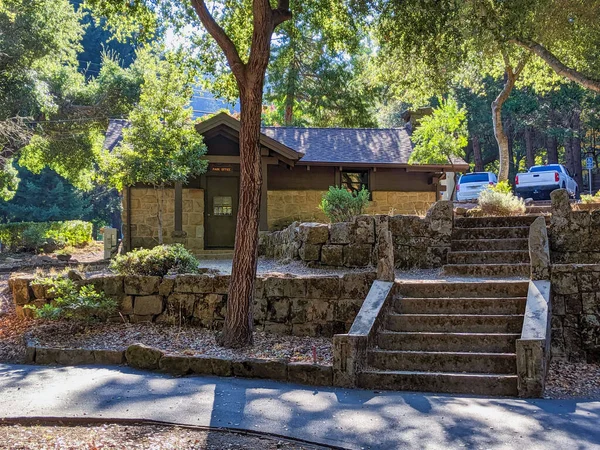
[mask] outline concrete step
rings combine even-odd
[[[473,217],[459,218],[455,219],[455,227],[462,228],[477,228],[500,227],[529,227],[538,216],[532,215],[525,215],[523,216],[509,216],[487,217]]]
[[[409,351],[413,350],[432,351],[442,351],[446,352],[461,351],[465,349],[474,349],[481,352],[508,353],[515,352],[516,346],[516,340],[520,337],[520,333],[450,333],[428,332],[400,332],[382,331],[377,336],[377,344],[379,348],[387,350],[402,350]]]
[[[520,238],[516,238],[512,239],[483,239],[451,240],[451,251],[488,251],[511,250],[528,250],[528,239]]]
[[[393,308],[394,312],[401,314],[482,314],[486,315],[503,314],[525,314],[526,297],[520,297],[508,298],[503,298],[398,298],[394,299]]]
[[[529,226],[520,226],[516,227],[490,227],[468,228],[453,228],[452,239],[458,240],[479,239],[498,239],[521,238],[528,238],[529,234]]]
[[[510,374],[516,373],[516,353],[481,353],[459,352],[438,352],[371,350],[368,354],[368,363],[370,367],[381,370],[433,372],[458,372],[481,373]]]
[[[229,259],[233,259],[233,250],[223,249],[216,249],[214,250],[204,250],[196,253],[195,255],[200,261],[205,260],[212,260]]]
[[[458,314],[396,314],[392,313],[387,315],[385,329],[390,331],[403,332],[461,332],[465,333],[469,332],[474,333],[520,333],[522,328],[523,320],[523,315],[480,315]]]
[[[404,297],[432,298],[433,297],[446,298],[467,297],[471,298],[506,297],[523,297],[527,295],[529,282],[525,280],[521,280],[515,281],[494,280],[490,281],[465,282],[461,281],[456,282],[442,281],[406,281],[396,282],[395,287],[395,294]]]
[[[443,373],[429,372],[369,370],[359,374],[359,387],[370,389],[420,391],[429,392],[452,393],[499,396],[517,396],[517,375],[511,375],[462,373]]]
[[[530,263],[529,251],[525,250],[500,250],[498,251],[487,251],[483,252],[479,251],[468,251],[454,252],[452,251],[447,254],[449,264],[481,264],[504,263]]]
[[[451,276],[463,276],[486,277],[528,277],[530,273],[530,263],[518,263],[516,264],[448,264],[443,267],[443,274]]]

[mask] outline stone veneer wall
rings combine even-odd
[[[182,236],[174,235],[174,189],[165,189],[163,213],[163,240],[165,244],[182,243],[192,251],[199,251],[204,249],[204,191],[200,189],[188,189],[184,188],[182,192]],[[157,196],[154,188],[131,188],[131,242],[132,248],[144,247],[151,248],[158,244]],[[127,195],[124,195],[123,206],[123,223],[127,224]]]
[[[301,336],[327,336],[347,332],[367,295],[375,276],[373,272],[347,273],[343,277],[333,276],[311,277],[258,277],[256,282],[254,309],[254,321],[256,329],[282,334],[289,334]],[[120,312],[126,320],[133,322],[153,322],[177,325],[181,322],[213,329],[222,328],[226,309],[227,292],[230,280],[230,275],[182,275],[161,277],[153,276],[135,276],[101,275],[78,281],[78,285],[91,284],[108,295],[120,300]],[[33,284],[33,275],[24,275],[8,280],[18,316],[23,316],[29,312],[24,306],[30,304],[40,306],[50,301],[47,289],[40,285]],[[121,322],[121,315],[113,319]]]
[[[556,264],[552,266],[551,281],[553,294],[552,305],[552,338],[551,349],[553,358],[580,361],[596,362],[600,361],[600,264]]]
[[[572,211],[567,191],[562,189],[551,192],[552,204],[552,213],[549,236],[552,263],[595,264],[600,263],[600,210],[592,211]]]
[[[424,214],[430,208],[432,204],[436,202],[436,192],[408,192],[386,191],[372,191],[372,201],[366,211],[369,214],[383,214],[387,215],[406,214]]]
[[[267,220],[269,230],[279,230],[286,227],[295,221],[304,222],[326,222],[327,218],[324,214],[318,207],[324,192],[317,190],[278,190],[276,191],[268,191],[267,202]]]
[[[395,266],[402,269],[419,268],[433,268],[440,267],[447,262],[447,254],[450,249],[453,224],[453,206],[451,201],[438,201],[428,210],[425,217],[405,215],[390,216],[389,225],[393,241]]]
[[[280,191],[268,191],[268,224],[269,230],[280,230],[294,222],[319,222],[324,223],[329,221],[318,207],[324,192],[316,190],[284,190]],[[372,199],[365,213],[372,215],[377,214],[415,214],[424,213],[436,200],[436,192],[408,192],[386,191],[372,191]]]

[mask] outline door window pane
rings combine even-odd
[[[231,216],[233,211],[232,210],[232,197],[224,196],[214,196],[213,199],[213,214],[216,216]]]

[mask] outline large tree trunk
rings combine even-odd
[[[239,204],[231,281],[229,291],[224,331],[222,337],[222,344],[229,347],[238,347],[252,344],[252,329],[253,325],[252,308],[257,267],[257,257],[262,177],[260,149],[259,141],[260,135],[260,122],[262,102],[262,83],[258,87],[241,95],[241,123],[239,139],[240,151],[240,183]]]
[[[473,155],[474,159],[475,171],[478,172],[483,172],[484,168],[483,160],[481,152],[480,141],[478,136],[473,136],[472,141]]]
[[[530,127],[526,127],[524,131],[525,138],[526,154],[526,163],[527,169],[535,165],[535,152],[533,144],[533,133]]]
[[[514,87],[516,79],[511,70],[510,67],[506,67],[505,82],[502,90],[495,100],[492,103],[492,113],[494,134],[499,148],[499,168],[498,181],[507,181],[509,176],[510,163],[509,146],[508,138],[504,130],[502,119],[502,107]]]
[[[575,111],[572,124],[574,132],[571,142],[571,146],[573,157],[574,171],[574,175],[577,182],[581,191],[583,188],[582,163],[581,149],[580,122],[580,111]]]
[[[547,139],[547,164],[558,164],[558,147],[557,138],[551,134]]]

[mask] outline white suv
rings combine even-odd
[[[494,186],[497,182],[497,178],[495,174],[491,172],[474,172],[462,175],[456,187],[456,197],[458,201],[475,200],[479,197],[480,192],[490,186]]]

